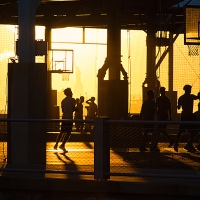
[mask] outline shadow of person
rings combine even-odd
[[[76,172],[78,172],[78,168],[74,161],[75,160],[73,160],[64,153],[65,152],[61,153],[55,152],[54,154],[57,156],[58,160],[59,160],[65,165],[61,166],[61,170],[62,169],[65,171],[66,170],[67,177],[65,178],[71,179],[80,180],[80,177],[78,173]]]

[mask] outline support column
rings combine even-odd
[[[47,101],[47,67],[45,63],[35,63],[35,11],[41,0],[19,0],[18,10],[19,16],[19,44],[18,49],[19,63],[8,63],[8,117],[12,119],[23,120],[9,123],[8,134],[8,163],[7,168],[18,169],[44,169],[46,164],[46,137],[45,139],[46,131],[44,122],[31,122],[30,119],[46,119]],[[18,175],[21,176],[20,172]]]
[[[169,65],[168,63],[169,69],[168,67],[169,72],[169,76],[168,85],[170,93],[172,90],[173,92],[173,33],[170,32],[169,37],[170,41],[169,52]]]
[[[166,90],[166,95],[170,98],[171,102],[171,106],[172,118],[174,120],[179,120],[178,116],[177,115],[177,91],[173,91],[173,67],[174,69],[173,64],[173,56],[174,52],[173,49],[173,45],[174,41],[175,41],[173,37],[173,33],[171,32],[170,31],[169,38],[170,42],[168,54],[169,61],[168,62],[168,71],[169,75],[168,82],[168,88],[169,88],[167,92]]]
[[[19,56],[19,63],[28,63],[30,62],[35,63],[35,15],[36,9],[39,3],[39,0],[19,0],[18,9],[18,16],[19,16],[18,20],[19,26],[19,44],[18,48]]]
[[[51,58],[52,40],[52,28],[48,25],[47,24],[45,31],[45,40],[46,40],[48,44],[47,55],[45,58],[47,65],[47,70],[48,68],[47,75],[47,99],[48,99],[47,103],[48,107],[47,112],[47,118],[50,119],[59,119],[59,106],[57,106],[57,90],[52,90],[52,74],[50,68],[51,70],[51,62],[52,56]],[[57,131],[59,130],[59,123],[54,123],[54,124],[52,127],[54,128],[50,130]]]
[[[155,17],[153,14],[149,15],[149,20],[148,24],[146,41],[147,49],[147,53],[146,74],[146,78],[143,84],[143,101],[147,99],[147,94],[146,94],[149,89],[153,89],[155,94],[155,97],[159,95],[159,91],[160,83],[157,78],[156,71],[156,30],[154,29]]]
[[[46,40],[48,44],[47,49],[48,47],[47,51],[47,55],[45,57],[45,61],[47,65],[48,70],[47,73],[47,94],[48,102],[47,102],[49,110],[48,108],[47,112],[47,117],[50,118],[54,118],[52,114],[53,112],[54,106],[52,96],[52,75],[49,69],[50,69],[50,63],[51,59],[50,55],[51,45],[51,34],[52,32],[51,27],[47,26],[45,28],[45,40]]]
[[[156,74],[155,64],[156,52],[156,42],[155,31],[151,29],[148,29],[147,32],[147,66],[146,71],[147,69],[147,76],[146,74],[147,80],[148,89],[149,88],[154,89],[156,86],[157,79]]]
[[[104,2],[107,9],[108,16],[107,17],[107,58],[103,66],[98,72],[98,116],[107,116],[111,119],[126,119],[128,115],[128,85],[127,74],[121,64],[121,0],[105,0]],[[107,70],[109,70],[109,80],[103,80]],[[124,80],[120,80],[120,73],[122,72],[124,76]]]
[[[45,57],[45,63],[47,63],[47,68],[50,69],[50,64],[51,60],[50,51],[52,48],[52,40],[51,42],[52,35],[52,31],[51,27],[47,25],[45,28],[45,42],[46,40],[48,45],[47,46],[47,55]]]
[[[110,135],[108,126],[106,123],[107,117],[96,117],[94,123],[95,123],[94,130],[95,133],[94,136],[94,179],[103,180],[111,179],[110,178],[110,174],[109,176],[110,170],[110,141],[109,139]]]
[[[109,9],[107,19],[107,58],[109,61],[110,66],[109,67],[109,80],[120,80],[120,74],[121,54],[121,22],[120,15],[121,15],[120,11],[121,5],[120,6],[120,1],[113,1],[111,0],[110,2],[111,7]]]

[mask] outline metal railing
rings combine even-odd
[[[195,138],[193,142],[195,146],[199,144],[199,139],[198,131],[200,123],[196,122],[168,121],[150,121],[128,120],[110,120],[105,117],[99,117],[92,120],[68,120],[74,123],[79,123],[83,125],[83,132],[77,131],[74,125],[71,136],[66,145],[68,153],[63,153],[61,149],[55,150],[54,145],[60,130],[60,123],[66,120],[55,119],[0,119],[0,171],[8,173],[11,172],[41,173],[77,175],[92,175],[96,179],[110,179],[111,176],[126,176],[157,177],[173,177],[196,178],[200,178],[199,172],[200,154],[199,149],[195,152],[191,153],[184,148],[190,136],[188,131],[182,133],[179,143],[179,149],[178,154],[174,149],[173,145],[169,147],[169,138],[162,134],[163,129],[159,131],[160,125],[166,125],[166,132],[175,142],[180,124],[186,124],[190,126],[191,135],[192,134],[196,134]],[[140,151],[140,147],[143,141],[144,132],[147,125],[151,125],[146,138],[146,151]],[[160,151],[153,152],[150,150],[155,132],[156,136],[157,145]],[[38,168],[37,161],[44,161],[43,166]],[[35,156],[39,158],[31,158]]]

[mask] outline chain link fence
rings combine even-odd
[[[10,147],[19,144],[25,140],[22,136],[30,139],[28,148],[26,143],[17,146],[20,147],[15,154],[20,154],[22,157],[26,150],[34,151],[38,157],[42,157],[44,153],[46,158],[45,169],[40,172],[47,173],[58,173],[72,175],[72,174],[83,175],[94,175],[94,179],[106,179],[112,176],[128,176],[177,177],[191,177],[200,178],[199,174],[200,152],[197,148],[196,152],[190,153],[184,148],[189,139],[190,134],[187,131],[182,134],[179,144],[178,152],[175,151],[173,145],[169,146],[169,141],[167,137],[161,133],[156,138],[159,151],[151,151],[151,147],[153,134],[160,132],[158,128],[159,123],[167,125],[166,131],[175,142],[179,126],[183,122],[177,121],[163,121],[165,122],[153,121],[125,120],[106,120],[103,125],[98,124],[99,117],[94,120],[86,121],[82,119],[79,123],[90,125],[92,129],[77,133],[74,126],[70,139],[66,144],[68,152],[64,153],[61,149],[54,150],[55,142],[60,129],[60,124],[62,120],[37,120],[37,122],[33,120],[28,120],[29,126],[27,126],[27,120],[14,121],[6,119],[1,119],[0,124],[0,171],[9,170],[7,166],[10,162],[12,156],[9,149]],[[143,141],[144,126],[151,124],[153,128],[148,132],[146,144],[146,151],[141,151],[140,147]],[[36,136],[41,137],[37,134],[45,134],[44,141],[39,141],[46,144],[43,150],[38,142],[34,140],[34,136],[30,136],[32,131]],[[184,122],[194,127],[193,132],[198,133],[198,129],[194,128],[198,125],[198,122]],[[194,142],[194,146],[198,146],[200,138],[197,133]],[[10,132],[10,126],[16,130]],[[17,137],[11,135],[18,133]],[[36,170],[36,168],[30,170],[30,172]],[[44,132],[40,133],[41,127]],[[18,170],[13,167],[12,170]],[[15,126],[11,126],[14,122]],[[26,169],[20,169],[25,171]],[[75,125],[75,120],[73,120]]]
[[[189,132],[187,131],[182,133],[181,138],[179,144],[179,149],[178,154],[174,149],[173,142],[170,147],[170,142],[168,138],[160,132],[163,130],[158,128],[159,123],[167,125],[166,131],[172,140],[175,141],[179,128],[180,122],[176,121],[166,122],[150,122],[136,121],[118,122],[112,121],[114,122],[109,122],[110,132],[110,174],[127,174],[147,176],[178,176],[199,175],[199,171],[200,153],[198,150],[194,153],[190,153],[184,148],[189,139]],[[152,130],[148,131],[146,146],[146,151],[140,151],[140,147],[143,143],[143,140],[145,128],[144,127],[149,124],[153,126]],[[158,149],[157,151],[151,151],[151,147],[153,140],[153,136],[156,132],[156,138]],[[199,145],[199,135],[196,135],[194,142],[194,146]],[[192,132],[199,131],[195,129],[195,123],[198,124],[197,122],[189,122],[194,128]]]

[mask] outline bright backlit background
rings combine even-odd
[[[74,54],[74,66],[73,73],[67,74],[52,73],[52,89],[57,90],[58,96],[58,105],[60,105],[60,101],[64,98],[63,91],[66,87],[70,87],[72,89],[74,98],[79,98],[82,94],[86,100],[94,96],[97,104],[97,75],[98,69],[102,67],[107,53],[106,39],[107,35],[106,29],[85,29],[85,38],[83,39],[83,28],[64,28],[62,29],[52,29],[52,49],[73,50]],[[128,73],[129,81],[129,113],[139,113],[141,108],[142,100],[142,83],[144,82],[146,75],[146,33],[143,31],[139,31],[121,30],[121,58],[123,66]],[[174,44],[174,91],[178,91],[178,97],[183,94],[183,86],[190,83],[193,87],[192,92],[196,95],[199,91],[199,56],[188,56],[188,46],[183,44],[183,35],[180,35]],[[7,65],[11,57],[15,57],[15,42],[18,37],[18,28],[15,26],[10,26],[0,25],[0,34],[1,38],[0,53],[0,71],[1,75],[0,80],[0,113],[7,113]],[[157,71],[157,76],[161,83],[161,86],[165,86],[168,91],[168,55],[166,57]],[[36,39],[41,39],[45,40],[45,27],[36,27]],[[157,48],[157,60],[158,60],[167,47]],[[44,56],[36,57],[36,62],[44,62]],[[197,110],[197,101],[193,110]]]

